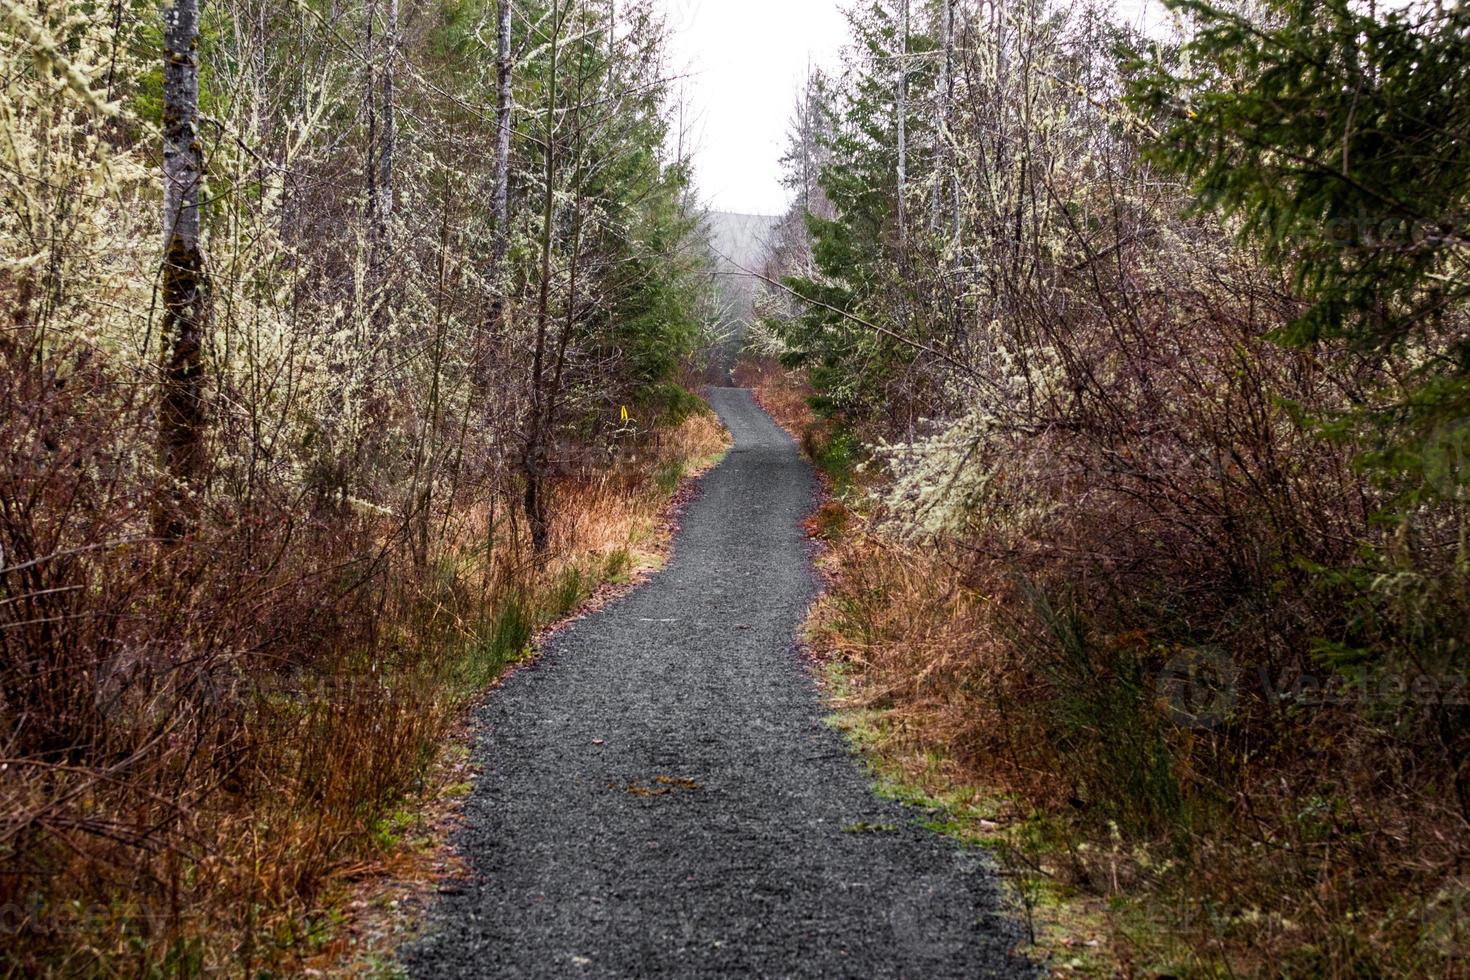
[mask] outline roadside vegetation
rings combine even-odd
[[[1470,23],[1460,7],[1302,2],[1170,4],[1175,21],[1138,34],[1104,10],[1047,3],[859,3],[843,70],[813,77],[799,103],[788,160],[794,200],[765,273],[771,281],[744,373],[832,479],[836,495],[812,526],[827,541],[830,590],[812,617],[812,643],[844,677],[840,699],[887,767],[933,797],[963,796],[1027,896],[1061,903],[1086,956],[1042,940],[1053,967],[1137,975],[1456,976],[1470,975],[1470,726],[1464,446],[1470,181]]]
[[[262,976],[296,972],[341,944],[346,886],[377,874],[453,725],[508,664],[526,656],[534,633],[652,559],[661,511],[683,476],[722,447],[722,428],[689,389],[715,304],[686,161],[671,154],[661,24],[649,3],[532,2],[196,3],[83,3],[0,4],[0,853],[0,976]]]
[[[777,223],[743,375],[831,480],[834,498],[811,519],[832,581],[810,624],[855,737],[876,751],[891,791],[924,801],[937,828],[994,845],[1054,968],[1131,975],[1470,976],[1470,511],[1470,12],[1460,5],[1317,0],[1169,1],[1169,17],[1126,26],[1111,8],[1040,0],[855,0],[845,64],[807,81],[786,160],[793,208]],[[693,391],[732,303],[718,291],[672,100],[656,0],[167,0],[0,2],[0,973],[15,976],[273,975],[330,962],[342,946],[349,886],[382,872],[453,726],[542,628],[651,561],[662,507],[724,437]]]

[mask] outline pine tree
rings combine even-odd
[[[1135,61],[1130,99],[1161,129],[1152,156],[1191,179],[1201,206],[1235,216],[1244,235],[1265,245],[1271,257],[1290,268],[1309,307],[1277,335],[1291,345],[1339,340],[1407,375],[1411,382],[1396,394],[1364,395],[1363,411],[1341,421],[1339,428],[1356,430],[1381,447],[1375,461],[1456,486],[1469,481],[1470,341],[1458,312],[1470,294],[1470,10],[1462,5],[1367,9],[1344,0],[1274,0],[1256,17],[1197,0],[1174,0],[1171,7],[1193,18],[1197,31],[1178,51],[1157,46]]]

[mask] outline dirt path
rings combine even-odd
[[[825,724],[816,689],[792,644],[816,587],[800,522],[814,504],[815,480],[794,446],[743,390],[719,389],[711,399],[737,440],[729,459],[702,480],[700,497],[687,509],[671,564],[635,593],[558,634],[535,665],[518,673],[488,701],[479,722],[482,777],[467,808],[468,825],[458,841],[477,878],[462,894],[445,897],[433,913],[428,936],[405,956],[415,977],[711,976],[938,977],[1030,976],[1034,969],[1007,954],[1016,932],[997,912],[997,889],[984,857],[915,826],[911,811],[874,797],[858,762]]]

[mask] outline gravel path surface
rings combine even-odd
[[[816,686],[794,650],[794,637],[817,588],[800,522],[811,511],[817,484],[792,442],[741,389],[718,389],[710,398],[737,441],[727,461],[703,479],[700,494],[684,514],[672,562],[640,589],[555,636],[537,663],[519,671],[488,701],[478,722],[481,778],[467,808],[467,824],[457,843],[475,873],[465,890],[437,902],[426,937],[404,953],[414,977],[647,977],[658,976],[945,977],[1034,976],[1034,968],[1008,955],[1016,930],[998,911],[997,887],[984,857],[914,825],[914,812],[874,797],[859,763],[824,722]]]

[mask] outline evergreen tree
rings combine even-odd
[[[1470,10],[1463,5],[1414,4],[1394,9],[1366,7],[1343,0],[1274,0],[1256,15],[1199,0],[1172,0],[1169,6],[1193,19],[1194,33],[1178,48],[1155,47],[1133,63],[1130,99],[1161,130],[1150,151],[1157,161],[1190,177],[1201,207],[1232,215],[1244,235],[1265,245],[1271,258],[1291,269],[1307,308],[1277,335],[1293,346],[1340,340],[1381,365],[1385,378],[1354,393],[1356,411],[1337,420],[1336,431],[1354,431],[1377,449],[1369,459],[1419,478],[1408,498],[1442,492],[1454,494],[1470,479],[1470,333],[1462,310],[1470,288]]]

